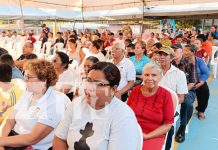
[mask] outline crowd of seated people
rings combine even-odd
[[[213,25],[210,31],[205,31],[201,34],[194,30],[190,31],[181,30],[172,32],[164,31],[160,33],[151,33],[147,39],[122,29],[115,33],[108,30],[101,33],[97,30],[90,32],[85,30],[79,34],[75,31],[56,32],[56,38],[44,24],[39,38],[35,38],[33,33],[30,33],[23,46],[22,53],[19,57],[15,57],[6,47],[0,49],[0,127],[0,150],[33,148],[31,149],[79,149],[99,149],[103,150],[112,149],[138,150],[141,144],[143,149],[162,150],[160,149],[170,150],[175,134],[175,140],[180,143],[185,142],[185,130],[193,114],[193,109],[198,110],[197,117],[201,120],[206,119],[205,112],[207,108],[210,93],[207,83],[210,73],[209,68],[212,55],[212,46],[217,46],[217,33]],[[39,57],[35,49],[35,43],[40,42],[41,50],[46,42],[51,42],[51,59]],[[18,40],[17,33],[11,31],[7,33],[3,31],[0,39],[9,42],[11,38]],[[168,89],[174,91],[178,98],[178,106],[175,111],[174,101]],[[176,117],[180,117],[179,128],[175,130],[173,125]],[[54,51],[56,43],[63,43],[63,49]],[[143,142],[140,143],[140,133],[139,126],[142,130],[142,135]],[[197,108],[193,106],[195,99],[199,102]]]

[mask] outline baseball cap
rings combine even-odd
[[[183,49],[182,45],[180,44],[174,44],[170,47],[175,50],[178,49]]]
[[[163,35],[169,36],[169,33],[165,32]]]
[[[163,52],[169,55],[170,55],[174,54],[174,50],[170,47],[168,46],[164,46],[162,47],[161,47],[159,51],[157,53]]]

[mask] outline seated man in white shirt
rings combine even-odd
[[[172,65],[171,62],[173,58],[174,51],[171,47],[165,46],[163,46],[158,52],[158,62],[161,68],[162,68],[163,74],[162,80],[160,81],[160,85],[164,86],[171,89],[176,92],[179,99],[179,107],[177,107],[177,114],[174,115],[176,116],[180,115],[178,113],[180,112],[181,104],[184,100],[185,94],[189,93],[188,92],[188,89],[186,77],[184,72]],[[172,127],[168,133],[167,141],[165,149],[166,150],[170,149],[172,140],[172,137],[174,133],[174,128],[172,125]]]
[[[121,80],[118,87],[117,91],[115,95],[120,99],[123,101],[126,101],[128,96],[128,91],[131,90],[134,85],[134,84],[136,77],[136,73],[134,65],[130,60],[124,57],[124,51],[125,47],[122,42],[115,41],[114,43],[113,41],[112,52],[111,50],[112,59],[109,61],[116,65],[119,69],[121,74]]]

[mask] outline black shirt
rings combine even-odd
[[[37,59],[37,55],[32,53],[28,55],[22,54],[17,60],[17,61],[22,60],[28,59],[27,60],[33,59]]]

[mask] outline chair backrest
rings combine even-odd
[[[214,57],[216,52],[218,51],[218,46],[212,46],[212,54],[211,61],[212,63],[216,61],[218,60]]]
[[[6,43],[5,48],[10,51],[11,49],[12,51],[13,46],[13,42],[10,41]]]
[[[50,55],[51,47],[51,42],[45,42],[43,45],[42,52],[43,54]],[[45,53],[44,54],[44,52],[45,52]]]
[[[143,146],[143,133],[141,128],[139,124],[138,125],[139,138],[138,141],[137,150],[142,150]]]
[[[179,105],[179,99],[176,93],[174,92],[176,91],[171,90],[171,89],[166,87],[162,85],[159,85],[168,91],[168,93],[169,91],[172,97],[174,109],[174,116],[176,114],[177,108]],[[162,150],[165,150],[166,143],[168,134],[167,132],[164,144],[162,148]],[[174,117],[174,123],[177,121],[178,117]],[[173,144],[173,140],[172,142],[171,149],[174,147],[172,146]]]
[[[39,43],[34,43],[34,49],[35,53],[39,54],[40,52],[41,54],[41,44]]]
[[[63,43],[59,42],[58,44],[57,42],[54,46],[54,53],[57,51],[59,51],[63,49],[64,45]]]
[[[5,41],[1,40],[3,41],[0,41],[0,47],[3,48],[4,48],[5,44]]]
[[[76,69],[75,70],[77,69],[79,65],[77,61],[76,60],[72,60],[74,61],[70,64],[69,63],[69,67],[72,69]]]
[[[23,51],[23,45],[25,45],[21,42],[18,42],[14,43],[14,44],[13,48],[16,54],[16,56],[18,56],[22,55]]]

